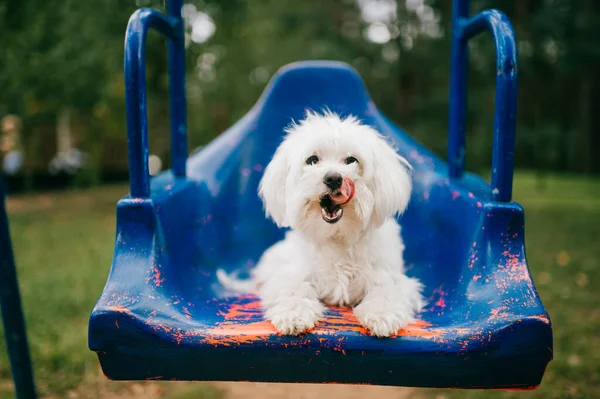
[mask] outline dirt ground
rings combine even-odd
[[[226,392],[225,398],[230,399],[322,399],[362,399],[366,398],[389,399],[419,399],[425,396],[418,395],[417,390],[409,388],[364,386],[358,385],[332,385],[310,384],[276,384],[235,382],[237,383],[218,383],[216,386]]]
[[[289,384],[238,382],[163,382],[155,381],[133,382],[116,382],[107,380],[100,371],[95,379],[67,393],[66,399],[217,399],[353,399],[423,399],[427,398],[423,391],[413,388],[354,385],[320,384]],[[41,394],[43,399],[60,399],[54,396],[48,396]],[[444,395],[438,395],[434,399],[445,399]]]

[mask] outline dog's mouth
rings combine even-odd
[[[343,207],[349,203],[353,199],[355,192],[354,182],[348,178],[344,178],[341,188],[329,192],[325,194],[320,198],[319,203],[321,207],[321,212],[323,220],[329,224],[333,224],[339,221],[343,215]]]
[[[340,220],[343,214],[343,210],[340,205],[334,203],[331,199],[330,194],[326,194],[321,198],[319,202],[321,207],[321,214],[324,221],[328,223],[333,224]]]

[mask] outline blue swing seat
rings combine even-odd
[[[89,325],[89,348],[97,353],[106,377],[117,380],[181,380],[345,383],[428,387],[530,389],[538,386],[552,354],[552,325],[536,291],[527,267],[524,244],[524,212],[518,203],[496,200],[497,191],[479,177],[468,173],[449,179],[449,165],[379,113],[356,72],[343,63],[314,61],[291,64],[278,71],[255,106],[232,127],[187,160],[185,177],[169,170],[151,180],[148,194],[132,179],[132,194],[118,201],[114,259],[108,281],[92,313]],[[263,317],[256,296],[226,297],[215,277],[216,268],[248,272],[266,248],[282,238],[284,233],[266,218],[256,190],[263,171],[282,138],[283,129],[293,119],[302,119],[306,109],[320,110],[325,107],[342,115],[354,115],[389,137],[414,168],[414,192],[407,212],[401,218],[409,275],[419,277],[425,285],[429,303],[417,322],[399,331],[397,335],[386,339],[371,337],[347,308],[330,308],[324,321],[303,336],[280,336]]]

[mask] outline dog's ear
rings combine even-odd
[[[378,227],[382,225],[387,219],[403,212],[407,207],[410,199],[412,187],[411,176],[412,169],[407,160],[400,156],[390,144],[380,135],[377,133],[372,147],[373,153],[372,155],[373,159],[372,180],[374,199],[373,223]]]
[[[263,202],[265,210],[267,216],[272,218],[278,227],[289,227],[289,222],[286,217],[287,211],[286,202],[287,179],[290,167],[287,157],[286,143],[284,142],[276,151],[271,161],[267,166],[259,185],[259,195]]]

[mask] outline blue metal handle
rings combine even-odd
[[[167,16],[153,9],[140,9],[132,14],[127,27],[125,43],[124,73],[127,114],[127,126],[131,197],[150,197],[150,181],[148,163],[148,133],[145,66],[145,48],[147,32],[150,28],[154,28],[166,36],[168,40],[168,61],[171,131],[171,160],[173,174],[177,177],[186,177],[187,144],[186,119],[184,46],[183,23],[181,17],[181,0],[169,0],[167,4]]]
[[[486,10],[468,19],[469,0],[455,0],[453,6],[452,47],[450,93],[450,121],[448,155],[450,178],[459,178],[464,174],[465,155],[466,85],[468,56],[467,45],[469,39],[486,30],[490,31],[494,40],[496,51],[496,88],[492,173],[491,180],[493,200],[507,202],[511,201],[514,164],[514,155],[517,103],[517,52],[514,31],[506,15],[496,10]]]

